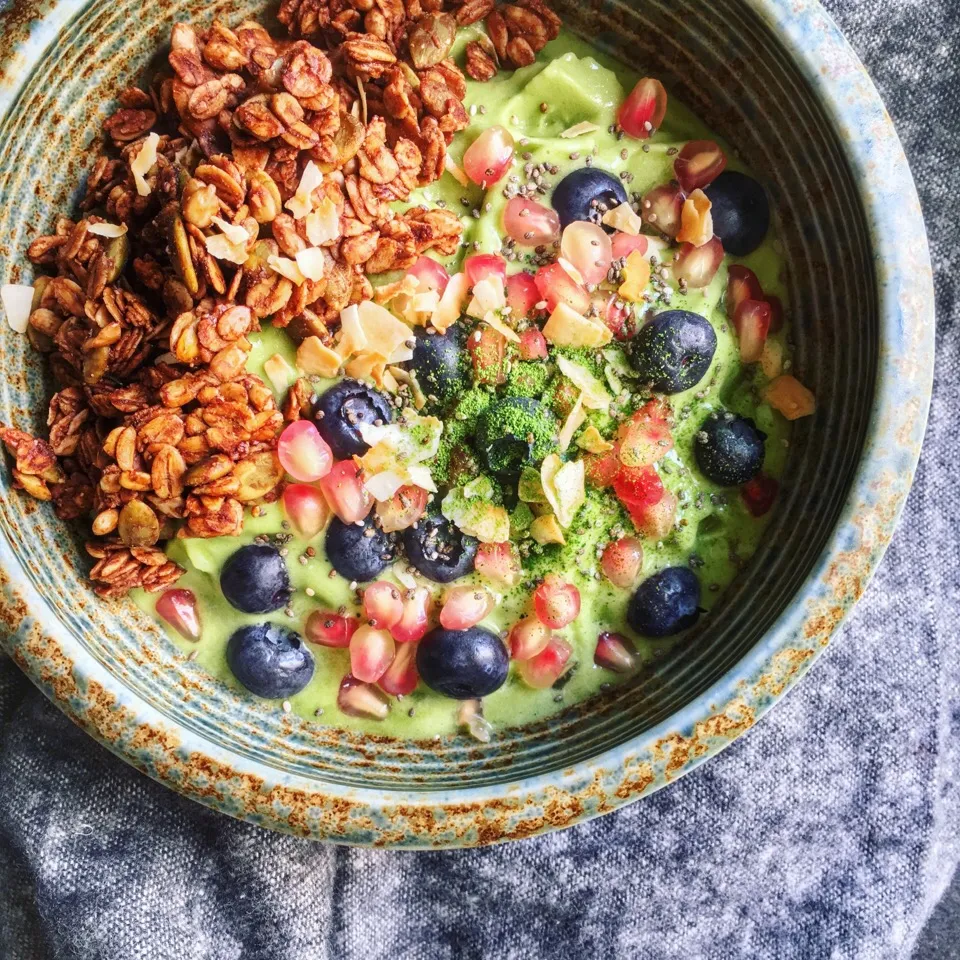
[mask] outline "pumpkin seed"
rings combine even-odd
[[[159,520],[153,510],[140,500],[132,500],[125,505],[120,513],[117,528],[121,542],[130,547],[145,547],[154,545],[159,540],[160,528]]]

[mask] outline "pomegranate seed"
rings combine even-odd
[[[400,621],[403,611],[403,602],[399,588],[394,584],[384,581],[376,581],[364,590],[363,599],[363,609],[370,626],[383,630],[389,630]]]
[[[527,617],[517,622],[511,630],[508,642],[512,659],[527,660],[539,654],[547,645],[551,637],[550,630],[534,617]]]
[[[414,485],[406,485],[399,488],[391,500],[377,503],[376,510],[382,530],[388,533],[404,530],[411,526],[421,518],[425,512],[427,504],[428,492],[422,488]]]
[[[735,317],[737,309],[745,300],[761,300],[765,298],[759,281],[753,271],[746,267],[734,264],[729,267],[725,306],[727,315],[732,321]]]
[[[440,623],[444,628],[454,630],[464,630],[477,624],[491,612],[495,605],[494,597],[483,587],[457,586],[449,591],[440,614]]]
[[[462,164],[463,170],[475,183],[485,188],[489,185],[498,181],[506,172],[512,160],[514,152],[514,138],[503,126],[495,125],[483,131],[464,153]]]
[[[505,587],[513,586],[519,581],[522,571],[519,559],[513,545],[509,540],[501,543],[482,543],[478,547],[475,559],[475,569],[477,573]]]
[[[601,561],[601,568],[603,573],[612,584],[624,588],[632,587],[638,579],[643,564],[643,549],[640,541],[632,537],[623,537],[608,544],[604,550]]]
[[[308,617],[305,626],[305,634],[307,641],[328,647],[341,648],[349,646],[350,640],[360,624],[355,617],[346,617],[326,610],[315,610]]]
[[[629,640],[618,633],[602,632],[598,636],[594,659],[595,664],[605,669],[618,673],[628,673],[635,669],[638,660],[635,648]]]
[[[541,331],[535,327],[530,327],[520,335],[519,352],[520,359],[527,361],[548,358],[548,347],[547,342]]]
[[[642,535],[658,541],[667,537],[673,530],[678,501],[676,496],[669,490],[664,489],[660,500],[655,503],[645,504],[632,504],[628,506],[628,511],[636,528]]]
[[[450,275],[444,266],[429,256],[421,255],[409,269],[409,274],[418,278],[420,291],[434,291],[442,296],[450,279]]]
[[[350,716],[381,720],[385,719],[389,711],[389,702],[384,693],[371,684],[365,683],[350,675],[346,675],[342,681],[338,692],[337,705],[340,711],[346,715]]]
[[[632,327],[629,323],[632,315],[630,310],[620,298],[618,294],[614,293],[609,296],[605,302],[600,301],[600,311],[605,323],[616,339],[623,340],[629,339],[633,332]]]
[[[770,335],[778,332],[782,329],[784,320],[784,314],[782,302],[780,298],[774,295],[765,298],[771,309],[771,318],[769,330]]]
[[[511,316],[516,319],[532,316],[535,312],[535,306],[542,299],[532,274],[522,271],[508,277],[505,290],[507,303],[511,310]]]
[[[585,457],[585,466],[586,480],[595,487],[602,489],[609,487],[613,482],[621,467],[619,456],[619,449],[616,445],[613,450],[604,453]]]
[[[687,243],[682,244],[671,266],[672,275],[676,281],[684,280],[689,288],[698,289],[708,286],[716,274],[722,261],[724,253],[721,241],[716,236],[700,247]]]
[[[286,472],[299,481],[309,482],[318,481],[330,472],[334,459],[330,447],[320,435],[314,423],[308,420],[298,420],[288,425],[281,433],[278,442],[277,451],[280,462]]]
[[[550,687],[565,673],[572,651],[570,644],[558,636],[551,636],[545,648],[531,659],[518,661],[518,671],[523,680],[530,686],[536,689],[545,689]]]
[[[669,184],[653,188],[643,197],[641,205],[642,219],[659,232],[671,238],[675,238],[681,227],[683,205],[686,199],[684,194],[676,184]]]
[[[588,221],[575,221],[564,229],[561,240],[561,255],[579,271],[586,284],[597,284],[605,280],[611,264],[612,256],[612,246],[610,237],[600,225]]]
[[[772,507],[779,490],[779,485],[776,479],[761,473],[753,478],[741,487],[741,495],[748,510],[754,517],[760,517],[766,514]]]
[[[492,254],[474,254],[465,259],[463,268],[467,278],[468,286],[472,288],[481,281],[491,276],[499,276],[506,284],[506,261],[498,255]]]
[[[642,254],[646,254],[648,247],[648,241],[647,237],[640,235],[635,236],[630,234],[618,231],[611,237],[611,250],[613,259],[624,259],[631,253],[636,251]]]
[[[201,629],[196,596],[191,590],[180,588],[165,590],[158,599],[155,608],[158,615],[175,629],[180,635],[189,640],[198,640],[201,635]]]
[[[643,467],[652,465],[662,459],[674,446],[670,424],[670,408],[665,404],[655,401],[649,401],[632,415],[631,419],[619,428],[617,436],[620,442],[620,451],[619,456],[621,463],[628,467]]]
[[[560,235],[560,222],[558,214],[553,210],[527,198],[518,196],[510,199],[504,209],[503,224],[506,234],[520,246],[534,246],[551,243]]]
[[[394,638],[398,643],[405,644],[419,641],[427,632],[429,625],[429,617],[432,605],[432,597],[427,587],[419,586],[407,592],[403,601],[403,608],[400,620],[391,627],[391,632]]]
[[[372,497],[364,487],[357,467],[351,459],[337,462],[330,471],[322,480],[320,486],[331,509],[346,524],[354,523],[365,518],[369,514],[373,501]]]
[[[646,506],[658,503],[664,494],[664,488],[657,471],[651,466],[633,467],[622,465],[613,481],[613,489],[617,496],[629,510],[634,506]]]
[[[554,310],[559,302],[563,302],[577,312],[583,314],[589,310],[590,300],[588,293],[557,262],[540,268],[534,278],[542,300],[546,302],[548,311]]]
[[[768,302],[757,300],[747,300],[740,303],[733,322],[739,337],[740,355],[742,363],[751,363],[760,360],[770,327],[772,311]]]
[[[298,534],[306,539],[312,539],[326,526],[330,511],[327,501],[320,489],[306,484],[290,484],[284,490],[282,497],[282,504],[284,512]]]
[[[475,384],[497,386],[507,381],[507,366],[505,362],[506,338],[498,331],[485,324],[470,334],[468,341],[468,349],[471,355]]]
[[[534,605],[537,617],[543,624],[552,629],[559,629],[574,621],[580,612],[580,594],[576,587],[553,574],[549,574],[534,592]]]
[[[419,677],[416,666],[417,643],[407,643],[398,647],[393,661],[383,675],[379,678],[378,684],[386,693],[396,696],[405,696],[413,692],[419,681]]]
[[[618,114],[618,125],[629,136],[640,139],[649,139],[662,124],[667,108],[667,93],[661,82],[653,78],[642,78],[636,85],[620,107]]]
[[[696,189],[702,189],[710,184],[722,173],[726,166],[726,158],[721,149],[715,142],[707,140],[688,142],[674,160],[674,171],[681,188],[688,193]]]
[[[360,625],[350,639],[349,647],[352,675],[363,682],[375,682],[380,678],[392,662],[395,651],[395,641],[387,630],[376,628],[370,625]]]

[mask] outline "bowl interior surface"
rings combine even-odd
[[[818,398],[818,414],[797,424],[782,499],[763,546],[716,609],[683,644],[630,684],[571,709],[546,724],[505,732],[487,746],[460,738],[424,743],[360,736],[302,722],[212,680],[185,659],[132,604],[100,602],[83,582],[87,564],[79,537],[24,495],[7,492],[0,503],[0,524],[26,576],[75,642],[158,714],[228,752],[317,783],[416,791],[435,791],[506,783],[568,767],[635,738],[697,698],[752,650],[788,607],[831,537],[864,446],[877,377],[880,342],[877,285],[866,219],[842,145],[820,101],[769,25],[747,3],[734,0],[636,0],[635,4],[563,2],[558,5],[569,27],[624,61],[658,78],[734,147],[770,188],[789,271],[789,310],[796,346],[795,369]],[[4,155],[0,176],[0,251],[8,264],[8,281],[34,276],[23,252],[34,237],[51,231],[55,215],[70,209],[79,183],[93,165],[97,138],[119,90],[156,68],[175,20],[239,22],[245,16],[264,18],[260,3],[202,4],[181,0],[146,6],[133,0],[88,4],[67,23],[60,38],[34,64],[28,80],[0,126]],[[0,421],[40,432],[52,384],[26,340],[5,329],[0,335]]]

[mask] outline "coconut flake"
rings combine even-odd
[[[557,453],[547,455],[541,466],[541,479],[546,497],[562,527],[569,529],[577,512],[585,501],[585,467],[582,460],[563,463]]]
[[[507,305],[503,280],[499,275],[493,274],[475,284],[473,290],[473,298],[467,308],[467,315],[479,319],[483,318],[488,312],[501,310]]]
[[[603,385],[588,369],[564,356],[559,354],[556,359],[557,364],[562,373],[582,391],[583,404],[589,409],[600,410],[607,410],[612,399],[605,389]]]
[[[0,296],[9,326],[14,331],[21,334],[25,333],[32,310],[34,291],[33,286],[17,284],[5,284],[0,287]]]
[[[498,314],[493,311],[488,311],[481,319],[496,331],[497,331],[509,341],[517,342],[521,341],[519,335],[500,318]]]
[[[636,213],[628,202],[623,202],[603,215],[602,223],[630,235],[636,236],[640,234],[643,222],[641,217]]]
[[[467,188],[471,187],[471,182],[468,176],[459,165],[458,166],[449,153],[445,154],[445,168],[457,181],[462,187]]]
[[[306,164],[294,196],[283,205],[297,221],[304,218],[313,210],[313,190],[323,182],[323,174],[312,160]]]
[[[342,310],[340,316],[341,322],[340,335],[336,347],[336,352],[345,359],[354,353],[364,350],[367,345],[367,340],[359,319],[359,310],[357,305],[352,304]]]
[[[376,353],[385,360],[391,357],[394,353],[411,335],[410,327],[400,321],[383,307],[371,301],[363,301],[358,306],[359,322],[366,339],[366,349]]]
[[[558,435],[558,446],[561,452],[565,452],[569,447],[572,440],[573,436],[586,419],[586,415],[584,411],[584,393],[580,393],[574,406],[568,415]]]
[[[339,238],[341,234],[340,225],[340,219],[335,204],[326,196],[317,206],[316,210],[309,212],[305,218],[305,229],[309,242],[314,246],[321,246]]]
[[[272,385],[275,392],[281,394],[285,392],[296,377],[296,371],[281,354],[277,353],[264,362],[263,366],[264,372]]]
[[[145,175],[153,168],[157,161],[157,147],[160,141],[159,135],[151,132],[147,137],[137,154],[130,163],[130,169],[133,176],[138,195],[147,197],[151,192],[150,186],[145,179]]]
[[[582,121],[561,132],[559,136],[562,138],[575,138],[585,134],[599,131],[601,127],[595,123],[588,121]]]
[[[577,446],[581,449],[587,452],[597,454],[605,453],[613,449],[613,444],[604,439],[595,425],[589,424],[577,440]]]
[[[267,259],[267,265],[278,274],[286,278],[299,287],[305,282],[306,278],[296,262],[292,259],[271,254]]]
[[[551,314],[542,331],[545,338],[556,346],[567,347],[599,347],[611,341],[612,333],[601,321],[583,316],[561,301]]]
[[[323,344],[318,336],[309,336],[304,339],[298,348],[296,356],[299,369],[308,375],[314,375],[326,378],[332,378],[336,376],[341,365],[341,359],[338,354]]]
[[[249,239],[249,235],[247,231],[242,225],[232,224],[219,217],[213,217],[212,221],[233,244],[243,244],[247,243]]]
[[[430,319],[430,323],[438,332],[443,333],[454,323],[459,320],[468,291],[468,279],[465,273],[458,273],[451,277],[441,298]]]
[[[88,224],[87,229],[88,233],[106,238],[116,238],[122,236],[127,233],[128,229],[126,224],[116,224],[103,222]]]
[[[295,257],[297,266],[305,278],[311,281],[318,281],[324,278],[326,262],[323,251],[316,247],[310,247],[298,252]]]

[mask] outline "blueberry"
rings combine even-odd
[[[725,251],[735,256],[744,256],[756,250],[764,240],[770,226],[770,208],[764,189],[756,180],[742,173],[728,171],[723,173],[704,191],[711,202],[714,234],[721,240]]]
[[[648,578],[639,585],[630,601],[627,613],[628,624],[639,634],[649,637],[663,637],[673,635],[692,626],[699,618],[700,584],[695,573],[687,567],[676,566],[664,569]]]
[[[421,327],[415,328],[413,353],[411,367],[424,394],[435,396],[443,407],[470,387],[469,364],[464,347],[465,328],[458,323],[453,325],[443,334],[431,334]]]
[[[337,459],[341,459],[364,454],[370,446],[362,440],[359,429],[360,424],[389,423],[392,419],[392,408],[386,397],[382,393],[358,380],[345,378],[323,393],[316,402],[314,412],[317,428]]]
[[[628,200],[622,181],[603,170],[591,166],[578,169],[566,175],[555,188],[552,198],[552,204],[564,228],[572,222],[596,219],[598,213],[603,213],[597,207],[602,204],[611,209]]]
[[[717,337],[711,324],[704,317],[688,311],[670,310],[659,314],[643,327],[632,341],[630,347],[632,363],[642,379],[651,384],[655,391],[672,394],[687,390],[698,384],[708,370],[717,346]]]
[[[266,613],[285,607],[291,595],[291,590],[288,572],[283,558],[275,547],[264,544],[250,544],[239,549],[228,558],[221,571],[220,584],[223,595],[232,606],[246,613]]]
[[[499,689],[506,679],[509,667],[509,658],[504,644],[496,634],[479,627],[472,627],[465,630],[452,630],[438,627],[426,634],[419,645],[416,656],[417,669],[424,683],[436,692],[454,699],[463,700],[483,697]]]
[[[271,623],[262,623],[240,627],[232,634],[226,647],[226,657],[229,668],[240,683],[255,695],[268,699],[286,698],[300,692],[311,679],[314,671],[314,660],[299,634],[283,626]]]
[[[337,517],[333,518],[327,530],[325,545],[328,560],[337,572],[348,581],[367,582],[373,580],[396,558],[396,539],[376,526],[371,514],[359,525],[355,523],[346,524]]]
[[[762,468],[764,457],[764,442],[766,435],[756,427],[752,420],[729,412],[721,412],[710,415],[702,424],[694,442],[694,453],[700,470],[708,479],[721,486],[738,486],[752,479]]]
[[[536,400],[524,397],[510,397],[493,403],[482,412],[477,422],[475,443],[478,451],[492,473],[502,477],[510,477],[518,474],[524,465],[538,462],[555,449],[558,430],[556,418],[548,407]]]
[[[403,541],[407,557],[412,565],[424,576],[438,583],[449,583],[473,571],[478,543],[476,539],[463,533],[456,525],[439,514],[429,514],[404,532]]]

